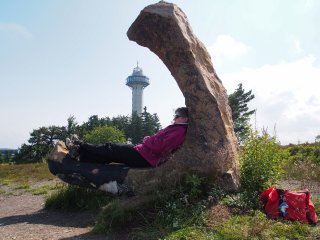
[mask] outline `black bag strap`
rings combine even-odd
[[[280,208],[283,203],[284,201],[285,203],[285,198],[284,194],[286,191],[282,189],[278,189],[278,187],[276,190],[278,194],[279,200],[278,205],[279,213],[279,217],[283,218],[285,217],[284,213],[280,210]]]
[[[308,221],[308,223],[312,225],[316,225],[316,222],[315,222],[311,219],[309,209],[308,202],[304,203],[306,204],[306,217]],[[308,191],[304,191],[305,195],[306,193],[306,198],[309,199],[310,199],[310,192]]]

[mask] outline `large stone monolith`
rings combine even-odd
[[[239,186],[239,165],[237,157],[238,144],[234,131],[230,108],[228,104],[228,97],[225,89],[217,75],[213,67],[210,56],[204,45],[194,34],[189,24],[186,16],[177,5],[161,1],[161,2],[148,6],[142,10],[140,14],[128,30],[127,34],[130,40],[134,41],[143,46],[148,48],[160,58],[170,71],[183,94],[190,113],[190,123],[185,143],[181,149],[162,167],[152,173],[140,174],[134,177],[135,171],[128,171],[138,186],[139,182],[156,181],[154,176],[164,176],[168,178],[181,172],[196,171],[207,176],[216,183],[228,190],[237,190]]]

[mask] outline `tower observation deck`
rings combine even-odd
[[[132,75],[128,76],[126,80],[126,85],[129,86],[132,90],[132,113],[135,112],[140,115],[142,113],[143,103],[143,89],[149,85],[149,78],[144,75],[143,74],[143,70],[137,65],[138,66],[134,68],[133,71]]]

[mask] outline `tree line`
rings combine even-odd
[[[67,120],[66,126],[58,126],[40,127],[32,131],[27,143],[22,144],[18,152],[13,156],[9,158],[2,158],[0,153],[0,162],[13,162],[17,163],[38,162],[45,160],[47,155],[52,149],[56,141],[65,139],[73,134],[77,134],[82,139],[87,134],[100,127],[108,126],[119,130],[124,134],[124,138],[133,144],[137,144],[142,142],[144,136],[151,135],[160,130],[161,126],[158,115],[149,113],[145,107],[141,115],[134,113],[129,116],[121,115],[112,118],[108,117],[99,118],[98,115],[93,115],[85,122],[81,124],[78,124],[74,116],[70,116]],[[254,97],[251,90],[247,92],[243,89],[242,84],[239,84],[236,90],[228,96],[231,109],[235,132],[238,139],[239,143],[243,143],[249,134],[251,127],[249,122],[252,114],[254,114],[255,110],[249,110],[248,104]]]
[[[55,143],[59,140],[64,140],[73,134],[77,134],[82,139],[87,134],[100,127],[107,126],[121,131],[124,135],[125,139],[129,140],[133,144],[141,143],[144,136],[151,135],[160,130],[161,126],[159,119],[156,113],[150,114],[145,107],[141,115],[134,113],[130,116],[121,115],[112,118],[108,117],[99,118],[97,114],[89,117],[88,121],[81,124],[78,124],[74,116],[70,116],[67,120],[66,126],[57,126],[41,127],[32,131],[27,143],[22,144],[18,152],[11,160],[17,163],[37,162],[45,160],[46,156],[52,149]]]

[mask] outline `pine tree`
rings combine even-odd
[[[143,134],[144,136],[148,136],[152,135],[156,132],[160,130],[161,126],[157,114],[153,114],[153,115],[148,112],[147,113],[147,109],[145,106],[143,113],[141,114],[142,122],[142,128]]]
[[[126,133],[127,133],[127,137],[131,139],[131,141],[133,144],[137,144],[142,142],[144,136],[143,133],[143,127],[142,118],[135,112],[134,111],[131,117],[131,122],[128,126]]]
[[[248,104],[255,96],[253,95],[251,90],[247,92],[242,88],[242,84],[239,84],[237,90],[236,88],[235,92],[229,95],[229,104],[231,108],[232,112],[232,117],[234,125],[234,129],[239,143],[243,143],[247,138],[250,130],[251,128],[249,123],[251,115],[255,113],[255,110],[250,110],[249,112]]]

